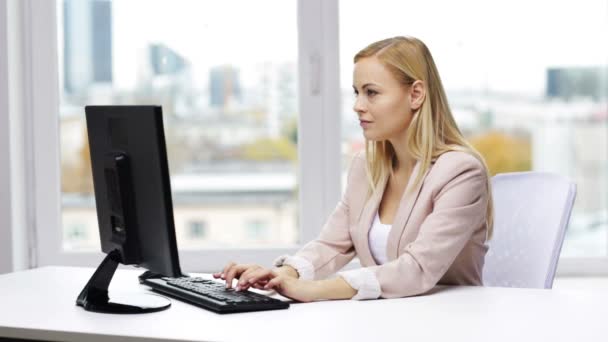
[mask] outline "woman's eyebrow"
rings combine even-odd
[[[364,89],[369,86],[374,86],[377,84],[371,83],[367,83],[365,84],[360,88]],[[354,90],[357,90],[355,85],[352,86]]]

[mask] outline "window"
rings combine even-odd
[[[255,219],[256,220],[251,220],[246,223],[246,234],[249,240],[254,240],[263,241],[268,239],[268,224],[266,221]]]
[[[196,210],[214,218],[230,212],[233,216],[242,211],[275,213],[268,220],[283,222],[278,226],[289,239],[274,241],[278,245],[292,245],[298,242],[296,167],[297,163],[298,97],[296,1],[274,1],[256,2],[237,0],[213,3],[194,1],[147,1],[145,15],[141,11],[142,3],[123,0],[64,0],[58,2],[61,94],[60,119],[62,197],[64,230],[69,217],[77,211],[83,220],[83,232],[97,231],[90,163],[83,107],[88,104],[161,104],[163,109],[176,222]],[[193,247],[189,240],[207,240],[208,245],[223,245],[222,234],[207,234],[207,224],[197,221],[176,227],[179,245]],[[247,234],[241,236],[236,224],[227,224],[221,229],[234,231],[230,234],[244,245],[255,246],[257,235]],[[98,242],[80,245],[75,238],[63,248],[100,250]],[[272,7],[272,11],[261,10],[260,6]],[[285,203],[282,211],[271,210]]]
[[[199,240],[206,239],[208,234],[208,227],[206,222],[204,221],[190,221],[187,228],[188,230],[188,235],[189,239],[195,240]]]
[[[90,235],[86,228],[86,224],[76,222],[76,223],[67,224],[65,234],[64,240],[66,245],[70,246],[79,245],[83,244],[87,240],[87,236]]]
[[[295,252],[303,243],[315,238],[339,198],[338,135],[331,133],[339,129],[337,51],[337,1],[267,0],[252,2],[238,0],[213,4],[196,1],[145,1],[146,13],[141,15],[142,2],[90,0],[49,0],[20,6],[23,39],[19,39],[23,73],[18,80],[31,92],[24,97],[25,151],[31,151],[31,158],[25,158],[28,184],[37,184],[27,192],[33,200],[25,205],[33,215],[31,230],[36,234],[36,265],[60,264],[82,266],[97,266],[100,254],[91,184],[89,176],[83,105],[88,104],[159,104],[163,106],[173,197],[175,225],[182,269],[192,271],[215,270],[227,260],[242,260],[269,265],[278,255]],[[64,243],[70,217],[81,212],[88,212],[84,224],[93,244]],[[242,220],[246,217],[264,217],[272,230],[265,241],[248,239]],[[195,241],[188,238],[186,221],[203,217],[209,226],[208,240]]]
[[[400,2],[382,0],[371,6],[362,1],[340,1],[340,29],[343,153],[347,157],[364,147],[363,137],[356,116],[352,110],[352,57],[370,42],[398,35],[416,36],[427,44],[437,65],[456,121],[471,143],[484,155],[492,174],[531,170],[558,173],[577,182],[578,193],[561,257],[606,257],[608,250],[608,124],[608,47],[604,42],[608,41],[607,0],[589,1],[572,6],[572,1],[501,2],[461,1],[452,3],[443,1]],[[344,170],[351,158],[346,157],[343,163]]]
[[[146,14],[141,16],[141,1],[38,1],[23,7],[25,21],[24,58],[24,89],[32,88],[31,133],[36,139],[31,147],[34,162],[31,194],[39,244],[38,259],[42,264],[95,265],[99,259],[98,244],[65,244],[71,215],[94,208],[85,162],[87,158],[83,121],[83,104],[110,104],[157,103],[163,105],[180,257],[185,270],[211,270],[236,254],[244,260],[269,263],[278,255],[290,252],[315,237],[340,198],[340,182],[352,154],[363,147],[362,135],[352,108],[351,82],[353,54],[370,42],[394,35],[414,35],[425,41],[433,53],[457,121],[468,138],[483,152],[492,149],[491,172],[534,170],[556,172],[570,177],[578,183],[577,202],[562,255],[576,268],[590,267],[605,274],[608,248],[607,208],[606,63],[608,54],[606,42],[606,0],[589,1],[574,7],[567,1],[525,3],[526,12],[516,11],[525,4],[476,2],[467,0],[452,4],[436,1],[416,3],[381,1],[371,6],[355,1],[319,0],[202,3],[195,1],[146,1]],[[203,212],[208,228],[209,245],[189,244],[187,220],[200,219]],[[253,238],[243,221],[245,217],[260,218],[268,224],[268,243]],[[88,232],[96,232],[96,218],[90,214],[84,223]],[[55,172],[61,161],[61,197]],[[434,23],[413,13],[433,13]],[[60,74],[60,99],[55,98],[57,78]],[[133,12],[138,14],[138,25],[132,25]],[[57,156],[56,141],[61,144],[61,157]],[[248,53],[233,53],[237,45]],[[58,51],[58,63],[48,63]],[[57,209],[57,198],[61,198],[62,210]],[[268,191],[267,181],[277,186]],[[297,158],[289,157],[297,147]]]

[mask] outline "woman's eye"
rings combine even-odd
[[[367,90],[367,95],[369,96],[373,96],[377,94],[377,92],[373,90]]]

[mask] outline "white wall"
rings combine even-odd
[[[29,230],[26,223],[26,208],[25,165],[27,158],[25,153],[24,124],[24,76],[23,47],[25,43],[22,27],[24,2],[19,0],[0,0],[0,273],[15,271],[30,267],[28,234]]]
[[[7,47],[8,43],[7,26],[7,4],[6,0],[0,0],[0,273],[10,272],[13,268],[12,235],[11,228],[12,226],[10,180],[10,150],[9,129],[10,125],[9,118],[8,87],[8,54]]]

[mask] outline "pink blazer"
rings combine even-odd
[[[377,265],[370,251],[368,234],[386,186],[386,181],[377,188],[367,202],[366,197],[368,189],[364,153],[357,154],[351,163],[345,193],[328,219],[318,238],[306,244],[296,255],[304,258],[312,263],[316,279],[323,278],[338,271],[357,255],[362,266],[373,271],[380,285],[383,298],[405,297],[425,293],[437,284],[462,285],[482,285],[482,270],[487,249],[486,240],[487,228],[486,221],[486,210],[489,194],[486,183],[487,177],[483,165],[473,156],[464,152],[447,152],[437,158],[425,175],[421,184],[410,192],[406,191],[400,201],[388,238],[386,264]],[[419,161],[414,168],[407,189],[409,189],[419,171],[420,165]]]

